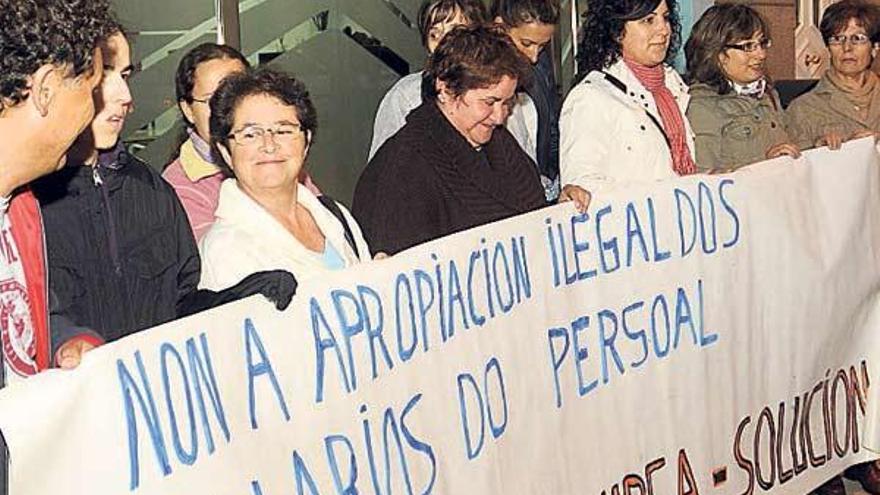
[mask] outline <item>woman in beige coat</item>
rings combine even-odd
[[[685,47],[687,62],[687,80],[691,87],[691,99],[687,115],[696,136],[696,162],[698,169],[711,172],[728,171],[762,160],[784,155],[799,157],[799,151],[786,132],[783,112],[777,93],[770,85],[765,73],[765,60],[771,41],[766,23],[753,8],[740,4],[721,4],[709,8],[695,25]]]
[[[791,136],[802,149],[827,145],[833,149],[839,148],[843,141],[873,135],[880,131],[880,86],[877,75],[870,70],[880,42],[880,14],[875,6],[859,1],[845,0],[830,6],[825,12],[819,27],[831,56],[831,65],[816,87],[808,93],[796,99],[786,112]]]

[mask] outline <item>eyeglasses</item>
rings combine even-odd
[[[235,141],[238,145],[248,147],[263,143],[266,135],[269,134],[272,138],[273,142],[286,145],[291,144],[302,138],[303,134],[300,124],[282,124],[274,127],[265,129],[257,126],[250,126],[233,132],[227,136]]]
[[[193,97],[190,99],[194,102],[205,104],[209,104],[210,100],[213,95],[214,94],[210,94],[206,95],[202,98],[197,98]]]
[[[768,49],[772,46],[772,39],[762,39],[760,40],[753,40],[741,42],[741,43],[725,45],[725,48],[734,49],[742,51],[748,53],[756,52],[759,48]]]
[[[847,36],[848,35],[833,35],[828,37],[827,42],[828,45],[844,45],[848,40],[851,45],[863,45],[870,42],[870,37],[866,34],[862,33],[858,33]]]

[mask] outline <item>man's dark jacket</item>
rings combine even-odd
[[[62,326],[73,325],[93,329],[107,341],[113,341],[137,331],[175,319],[182,299],[196,289],[200,276],[200,262],[195,241],[183,209],[172,188],[148,165],[124,151],[121,146],[111,152],[102,154],[96,166],[92,167],[74,163],[38,182],[35,189],[42,205],[47,243],[50,286],[56,299],[51,316],[52,333],[57,334]]]

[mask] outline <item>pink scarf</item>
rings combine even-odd
[[[665,84],[665,73],[663,64],[659,64],[653,67],[648,67],[624,58],[626,65],[634,74],[638,80],[652,95],[661,118],[663,128],[669,140],[670,148],[674,171],[681,176],[688,175],[696,173],[696,167],[687,144],[684,121],[680,110],[672,94]]]

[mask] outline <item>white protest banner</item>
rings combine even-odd
[[[598,195],[586,216],[566,204],[468,231],[302,285],[290,309],[281,314],[256,297],[148,331],[90,353],[77,371],[46,373],[0,392],[0,424],[11,453],[11,494],[352,494],[699,494],[805,493],[849,465],[872,458],[864,432],[876,430],[880,417],[874,408],[880,363],[880,307],[880,178],[877,155],[870,142],[860,140],[836,152],[816,151],[801,160],[777,159],[728,176],[695,176]]]

